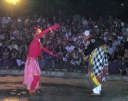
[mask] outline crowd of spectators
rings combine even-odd
[[[34,26],[38,25],[40,26],[44,29],[51,25],[55,23],[60,23],[61,27],[58,31],[51,33],[48,34],[41,40],[44,46],[45,46],[50,50],[51,50],[59,55],[62,59],[57,59],[52,57],[45,53],[42,54],[39,58],[39,62],[41,66],[42,69],[53,69],[53,70],[58,68],[72,70],[82,70],[86,67],[86,63],[83,58],[86,57],[81,54],[81,52],[85,50],[90,43],[84,41],[82,32],[83,33],[85,30],[89,30],[93,36],[94,38],[98,37],[103,39],[107,45],[108,46],[108,50],[109,62],[111,63],[116,60],[120,60],[122,65],[127,63],[128,53],[127,49],[128,33],[128,24],[126,21],[122,21],[121,19],[109,16],[110,17],[103,17],[93,18],[89,17],[87,18],[83,16],[77,15],[73,15],[75,16],[69,16],[65,17],[61,16],[48,17],[38,16],[30,17],[32,16],[26,17],[17,17],[13,18],[9,17],[0,17],[0,68],[5,69],[12,69],[16,68],[23,69],[24,67],[28,45],[32,39],[32,36],[34,32]],[[92,42],[96,41],[93,38]]]

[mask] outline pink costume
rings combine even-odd
[[[46,52],[51,55],[53,56],[57,56],[55,55],[50,51],[46,48],[42,47],[44,48],[41,47],[40,38],[41,38],[51,30],[55,30],[59,28],[60,26],[57,24],[54,25],[46,29],[39,34],[35,36],[34,37],[29,46],[28,50],[26,64],[25,62],[24,77],[23,84],[26,85],[27,89],[27,90],[31,91],[35,91],[34,92],[39,88],[39,84],[41,72],[38,62],[37,57],[38,59],[38,57],[41,53],[42,51]]]

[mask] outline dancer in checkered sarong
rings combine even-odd
[[[99,41],[99,43],[97,42],[93,43],[92,47],[91,48],[93,47],[93,49],[91,49],[88,55],[89,56],[89,60],[88,73],[89,79],[92,86],[93,87],[92,92],[93,95],[100,95],[102,90],[102,83],[107,79],[105,78],[107,74],[108,76],[108,60],[106,52],[104,46],[106,45],[102,42],[104,41],[96,40],[94,41]],[[90,31],[86,31],[84,32],[85,40],[86,42],[89,38],[90,40]]]
[[[40,41],[40,37],[41,38],[47,33],[51,31],[57,30],[60,26],[57,24],[54,25],[42,31],[41,29],[37,27],[36,30],[35,35],[34,33],[34,37],[29,46],[27,55],[27,59],[25,65],[24,74],[24,78],[23,83],[26,87],[30,94],[31,94],[35,93],[38,88],[39,90],[39,84],[41,72],[38,62],[38,58],[42,51],[46,52],[51,55],[55,57],[56,57],[58,56],[54,54],[46,48],[44,46],[43,48]]]

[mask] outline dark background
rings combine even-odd
[[[0,15],[10,15],[10,13],[14,13],[12,14],[16,16],[23,15],[31,15],[35,14],[46,15],[55,15],[59,13],[68,14],[68,15],[73,14],[79,14],[89,16],[105,16],[109,15],[116,16],[127,17],[128,13],[128,0],[20,0],[22,1],[18,4],[14,6],[15,5],[10,5],[5,2],[5,0],[1,0],[0,3]]]

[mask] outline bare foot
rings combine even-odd
[[[31,95],[35,95],[35,91],[33,91],[29,90],[29,94]]]

